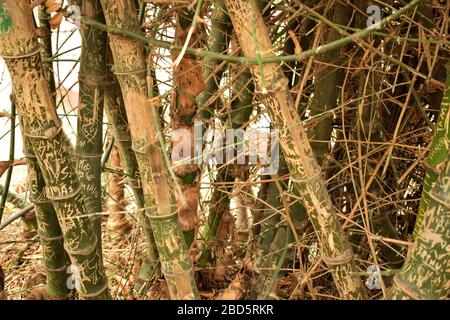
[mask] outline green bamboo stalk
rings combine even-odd
[[[86,209],[89,214],[102,213],[101,165],[103,134],[103,122],[104,90],[107,80],[107,66],[106,62],[107,48],[107,34],[90,26],[82,25],[81,31],[82,44],[79,77],[79,97],[77,123],[77,136],[76,147],[77,167]],[[99,0],[86,0],[82,2],[81,14],[104,23],[104,18]],[[92,219],[98,239],[101,239],[101,215],[93,215]],[[97,243],[101,247],[101,240]]]
[[[236,166],[228,164],[219,168],[216,178],[216,182],[220,183],[221,187],[215,187],[212,193],[208,216],[205,227],[202,232],[202,239],[207,242],[207,246],[203,251],[198,261],[199,266],[204,266],[213,259],[209,242],[215,238],[219,224],[224,213],[230,209],[230,195],[233,189],[232,183],[235,179],[234,171]],[[250,118],[253,108],[254,85],[250,70],[244,67],[244,70],[236,70],[237,77],[234,84],[235,97],[231,104],[231,107],[226,119],[221,120],[225,122],[226,126],[234,129],[241,128]],[[225,51],[228,45],[232,25],[224,2],[219,0],[216,15],[221,18],[217,22],[218,31],[211,30],[211,36],[214,36],[212,45],[210,49],[215,52],[220,52]],[[220,78],[208,81],[201,99],[205,104],[218,88],[220,82]],[[257,1],[258,8],[261,12],[267,4],[267,1]],[[206,114],[207,117],[212,117],[214,108],[209,107],[202,115]],[[220,62],[214,59],[216,65]],[[211,64],[211,70],[215,69]]]
[[[78,267],[80,272],[79,297],[89,299],[103,299],[110,298],[108,289],[107,280],[101,258],[102,254],[98,249],[96,236],[85,208],[81,192],[81,186],[70,158],[70,146],[64,138],[61,122],[56,113],[56,109],[43,73],[43,69],[38,41],[35,36],[35,27],[28,1],[24,0],[6,0],[0,3],[0,55],[4,58],[12,79],[14,95],[16,99],[18,113],[21,119],[23,130],[35,154],[45,182],[47,196],[52,202],[56,211],[64,238],[64,245],[71,258],[72,263]]]
[[[215,238],[220,221],[225,212],[229,211],[230,203],[230,194],[233,188],[231,183],[235,180],[234,176],[232,174],[232,168],[229,166],[221,166],[217,172],[216,181],[221,186],[215,186],[210,200],[211,204],[208,211],[208,216],[204,227],[201,232],[201,238],[206,244],[206,246],[203,250],[197,262],[198,265],[202,267],[206,266],[213,258],[211,250],[212,246],[210,242]]]
[[[159,276],[160,272],[159,258],[150,222],[146,214],[150,214],[156,210],[152,208],[145,209],[145,200],[138,169],[138,165],[136,157],[132,147],[132,141],[127,117],[123,99],[119,85],[115,76],[111,74],[110,77],[112,81],[105,87],[105,112],[111,126],[114,142],[118,149],[123,169],[127,176],[127,183],[132,189],[137,208],[140,209],[138,216],[140,225],[142,226],[147,242],[147,257],[143,262],[135,284],[134,290],[138,293],[145,291],[144,286],[154,277]],[[152,199],[150,203],[155,202]]]
[[[215,1],[215,5],[211,20],[211,30],[209,36],[211,43],[208,49],[212,52],[220,53],[225,52],[229,45],[230,37],[230,30],[232,27],[231,22],[224,3],[223,0]],[[204,60],[204,70],[203,77],[206,79],[210,78],[206,83],[203,91],[198,98],[199,104],[202,108],[199,113],[200,118],[206,120],[210,119],[213,115],[216,108],[217,102],[210,106],[206,106],[208,100],[212,97],[219,87],[225,67],[222,67],[216,71],[221,61],[212,57]]]
[[[193,276],[192,265],[178,220],[175,199],[170,185],[168,169],[165,163],[164,151],[162,147],[163,138],[160,127],[158,114],[153,104],[149,101],[149,93],[152,93],[153,85],[153,79],[151,70],[147,70],[151,65],[151,61],[146,63],[145,47],[142,42],[116,35],[110,34],[110,42],[114,60],[114,71],[118,78],[122,93],[131,133],[133,149],[136,155],[144,193],[146,207],[152,207],[157,206],[157,213],[153,214],[146,213],[150,221],[155,239],[161,263],[161,269],[167,282],[170,294],[173,299],[194,299],[199,297]],[[128,30],[137,34],[141,33],[135,6],[130,0],[101,0],[107,24],[113,27]]]
[[[343,298],[352,299],[360,299],[365,297],[365,292],[360,277],[351,275],[352,271],[357,271],[351,247],[341,228],[336,210],[331,200],[321,175],[321,171],[310,145],[289,92],[287,80],[281,72],[277,64],[260,64],[252,67],[254,79],[261,94],[261,98],[267,107],[274,127],[279,130],[280,141],[293,183],[302,196],[306,210],[316,231],[322,250],[322,258],[328,266],[332,274],[337,288]],[[233,0],[225,0],[226,5],[245,56],[252,58],[256,57],[258,62],[264,57],[274,56],[274,50],[265,25],[254,1]]]
[[[316,70],[320,70],[314,85],[314,96],[310,108],[310,116],[313,117],[337,107],[340,90],[343,74],[343,69],[339,67],[338,62],[340,58],[340,48],[336,48],[316,57]],[[322,166],[325,156],[329,151],[329,143],[332,131],[332,120],[329,116],[321,120],[313,129],[309,131],[309,138],[311,140],[311,146],[314,151],[317,161]],[[335,6],[332,21],[335,25],[346,25],[351,21],[352,10],[350,6],[339,3]],[[330,43],[338,40],[342,38],[341,34],[334,29],[330,29],[325,43]]]
[[[39,6],[38,16],[39,18],[39,27],[41,28],[43,36],[39,39],[43,48],[41,55],[43,60],[44,71],[45,77],[49,84],[49,88],[53,98],[56,103],[56,84],[53,71],[53,63],[51,59],[53,57],[52,48],[52,42],[51,37],[52,33],[50,24],[49,19],[50,15],[46,11],[47,7],[43,4]]]
[[[272,290],[279,276],[279,269],[286,264],[285,257],[288,251],[288,247],[294,240],[294,236],[292,226],[284,220],[281,224],[281,216],[276,210],[281,209],[291,219],[292,223],[295,227],[295,231],[304,229],[307,219],[306,211],[302,204],[298,200],[293,203],[291,202],[287,209],[283,201],[283,196],[282,192],[286,191],[288,187],[288,180],[283,180],[280,178],[289,174],[289,170],[283,156],[281,154],[280,168],[276,176],[272,177],[278,181],[265,182],[264,198],[259,197],[260,203],[257,207],[258,215],[254,222],[259,225],[259,231],[257,235],[258,243],[256,250],[256,269],[259,273],[255,286],[251,288],[249,299],[266,299]]]
[[[278,228],[277,227],[274,238],[271,243],[268,252],[264,255],[259,263],[258,268],[264,269],[260,273],[252,292],[250,295],[250,299],[266,300],[269,295],[272,291],[279,277],[280,270],[285,263],[289,245],[293,239],[291,228],[285,224]]]
[[[34,204],[38,225],[38,231],[43,253],[43,262],[46,273],[46,294],[49,299],[67,299],[71,291],[67,284],[68,273],[67,272],[70,262],[68,255],[64,248],[64,244],[63,237],[55,209],[46,194],[44,178],[40,169],[37,159],[34,154],[28,139],[24,134],[24,152],[27,161],[30,191],[30,201]]]
[[[256,269],[259,273],[256,283],[251,289],[249,299],[265,299],[266,292],[270,293],[274,284],[272,281],[273,278],[278,279],[278,271],[274,278],[272,272],[278,264],[284,251],[287,247],[288,235],[291,232],[289,226],[282,224],[277,227],[280,222],[280,215],[275,211],[283,207],[280,191],[274,182],[267,183],[267,191],[265,194],[265,198],[258,207],[259,212],[258,217],[259,232],[256,239],[258,239],[255,256],[256,262]],[[287,182],[281,181],[279,183],[282,189],[286,190],[287,186]],[[278,176],[282,175],[282,172],[286,173],[287,170],[281,169]],[[283,168],[287,169],[286,164]]]
[[[441,172],[432,188],[428,193],[429,201],[427,209],[424,214],[423,223],[411,248],[407,258],[401,270],[394,278],[394,284],[388,293],[388,299],[393,299],[397,300],[404,299],[444,299],[448,298],[450,278],[449,258],[450,238],[450,230],[448,226],[450,225],[450,158],[448,152],[441,168]]]
[[[420,202],[419,209],[413,233],[414,240],[418,235],[422,227],[425,212],[427,212],[430,200],[430,193],[436,181],[447,155],[450,151],[449,149],[450,143],[450,66],[448,66],[447,73],[447,77],[444,95],[442,101],[440,110],[431,147],[426,160],[427,169],[424,181],[421,200]]]
[[[204,249],[197,262],[200,266],[204,266],[212,260],[212,253],[209,242],[215,237],[222,216],[229,209],[230,199],[229,195],[232,190],[231,182],[233,182],[232,169],[228,166],[221,166],[218,170],[216,177],[216,181],[221,186],[215,186],[211,198],[211,204],[209,207],[207,220],[205,225],[201,232],[201,238],[207,243],[207,247]],[[210,78],[206,83],[203,91],[199,96],[199,103],[202,107],[199,114],[201,119],[208,120],[213,116],[217,106],[217,101],[213,104],[207,105],[208,101],[217,91],[219,87],[225,67],[215,70],[219,65],[220,61],[216,59],[212,58],[210,59],[205,59],[204,78]],[[211,43],[209,47],[209,51],[220,53],[225,51],[229,45],[231,22],[225,6],[224,2],[222,0],[215,2],[215,7],[212,16],[211,30],[209,36]]]

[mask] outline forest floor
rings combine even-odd
[[[5,291],[8,299],[45,299],[45,283],[46,279],[44,267],[42,261],[42,250],[36,232],[27,232],[23,219],[17,219],[0,232],[0,263],[5,273]],[[169,299],[169,294],[165,281],[161,278],[154,280],[146,294],[137,296],[133,292],[133,288],[142,260],[145,256],[146,250],[145,239],[133,215],[129,214],[127,219],[133,228],[122,234],[113,233],[107,227],[108,214],[103,217],[103,247],[104,263],[109,281],[109,286],[113,299],[121,300],[142,299]],[[250,283],[255,281],[256,276],[251,270],[252,266],[245,262],[245,251],[229,246],[224,248],[220,265],[194,269],[200,293],[201,299],[241,299],[247,294]],[[277,299],[291,292],[296,283],[295,279],[290,275],[279,280],[276,295],[272,294],[268,298]],[[10,189],[20,195],[25,196],[26,192],[26,175],[21,174],[22,179],[16,179]],[[18,210],[8,202],[3,219],[7,219],[9,215]],[[198,255],[194,247],[191,251],[192,256]],[[129,212],[134,212],[132,206]]]
[[[15,299],[38,300],[45,299],[45,272],[42,260],[42,250],[36,234],[25,232],[23,222],[19,219],[0,232],[0,265],[4,268],[5,278],[5,290],[8,299]],[[152,300],[169,299],[169,292],[163,279],[154,280],[146,295],[134,295],[133,290],[134,282],[145,252],[145,240],[139,232],[139,228],[134,228],[126,234],[112,237],[106,227],[106,220],[104,224],[103,249],[106,271],[109,279],[109,286],[113,299],[121,300],[148,299]],[[245,283],[249,280],[244,278],[248,273],[243,270],[242,261],[233,261],[231,250],[228,254],[230,264],[225,266],[204,268],[196,273],[201,299],[216,299],[220,297],[234,299],[242,298],[245,294]],[[287,292],[292,289],[293,283],[291,276],[280,280],[278,289]],[[5,213],[5,219],[14,210],[9,204]]]

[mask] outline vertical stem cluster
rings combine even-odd
[[[261,95],[262,100],[267,107],[274,127],[280,131],[280,141],[292,180],[302,196],[304,204],[316,231],[322,248],[322,257],[328,266],[333,276],[337,288],[343,298],[358,299],[365,297],[365,291],[360,278],[351,274],[356,268],[351,247],[340,225],[337,213],[331,200],[321,175],[321,171],[307,138],[299,116],[295,110],[293,101],[288,89],[288,82],[277,64],[260,64],[252,67],[254,78]],[[225,0],[226,4],[245,56],[255,58],[270,57],[276,55],[261,15],[258,11],[254,1],[232,0]]]
[[[47,197],[51,200],[56,211],[64,238],[64,246],[74,264],[78,267],[80,275],[79,292],[80,297],[85,298],[104,299],[110,297],[107,280],[102,262],[102,254],[97,244],[98,239],[86,211],[81,191],[81,186],[76,171],[70,159],[70,147],[63,135],[61,120],[57,116],[54,102],[50,93],[48,84],[44,76],[39,45],[35,35],[35,27],[28,0],[5,0],[0,3],[0,54],[4,59],[11,75],[18,111],[26,138],[29,142],[45,181]]]
[[[268,295],[274,287],[279,276],[280,268],[286,265],[285,257],[288,251],[288,247],[296,238],[294,232],[298,234],[305,230],[308,223],[306,211],[299,198],[297,190],[290,190],[296,197],[287,198],[289,169],[283,156],[280,154],[280,167],[278,173],[272,176],[263,176],[262,179],[271,179],[272,181],[262,183],[260,191],[258,195],[258,202],[255,211],[256,211],[253,223],[257,224],[254,228],[254,237],[257,237],[256,258],[256,268],[259,272],[258,278],[250,294],[250,299],[266,299]],[[302,273],[302,266],[300,270]]]
[[[218,184],[213,190],[210,203],[211,202],[205,227],[202,232],[202,238],[207,242],[215,238],[222,216],[230,210],[230,195],[233,189],[233,183],[236,177],[236,166],[229,163],[219,166],[215,182]],[[254,87],[250,71],[247,69],[239,71],[241,73],[237,76],[235,90],[235,100],[231,103],[230,118],[226,123],[234,129],[241,128],[250,117],[252,110]],[[204,265],[212,260],[211,248],[207,247],[202,253],[199,259],[199,265]]]
[[[111,35],[110,40],[114,61],[114,72],[118,78],[122,93],[129,123],[133,149],[136,155],[144,193],[146,207],[152,207],[157,205],[157,213],[147,212],[147,216],[150,220],[160,259],[162,271],[166,279],[171,296],[175,299],[194,299],[199,297],[193,275],[192,265],[178,220],[176,207],[171,186],[167,167],[164,162],[164,151],[161,145],[162,136],[158,114],[149,100],[146,73],[151,82],[151,74],[147,69],[145,48],[142,42],[116,35]],[[139,33],[141,32],[134,2],[130,0],[101,0],[106,20],[108,25]],[[149,67],[152,62],[148,61]]]

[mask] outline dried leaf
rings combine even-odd
[[[47,12],[49,14],[53,13],[59,10],[62,6],[60,3],[55,3],[51,5],[47,7],[46,13]]]
[[[4,161],[0,162],[0,178],[6,170],[10,167],[10,162],[8,161]]]
[[[62,21],[64,16],[62,12],[59,12],[51,18],[50,19],[50,24],[52,29],[56,29],[60,24]]]

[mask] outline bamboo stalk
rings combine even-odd
[[[430,200],[430,193],[436,181],[447,155],[450,151],[449,147],[450,145],[450,67],[448,65],[446,85],[435,130],[434,136],[430,150],[426,159],[427,169],[425,179],[423,185],[422,195],[413,233],[413,238],[417,237],[422,227],[425,213],[428,208]]]
[[[278,171],[274,181],[264,183],[260,190],[265,189],[263,197],[259,194],[257,207],[258,213],[257,218],[255,222],[259,225],[258,240],[256,251],[256,269],[259,273],[255,286],[252,287],[250,294],[250,299],[266,299],[273,288],[279,275],[279,271],[286,263],[285,259],[288,245],[292,243],[295,238],[293,232],[304,230],[307,222],[307,216],[306,211],[302,204],[297,200],[288,206],[285,193],[288,189],[288,179],[280,179],[290,173],[284,158],[281,154],[279,173]],[[290,219],[292,224],[285,222],[280,223],[282,218],[280,211],[285,214],[286,220]],[[295,225],[295,231],[291,226]]]
[[[223,0],[216,1],[214,10],[212,14],[211,30],[209,36],[211,43],[208,49],[209,51],[219,53],[225,52],[229,46],[230,36],[231,22],[227,13]],[[199,114],[201,119],[208,120],[213,116],[217,103],[211,106],[205,106],[205,105],[218,89],[225,67],[222,67],[215,72],[220,63],[218,59],[210,58],[205,60],[203,77],[207,79],[203,92],[198,96],[199,104],[202,108]]]
[[[80,269],[80,283],[79,297],[87,299],[106,299],[110,297],[108,287],[107,280],[102,262],[102,254],[97,245],[97,239],[84,205],[80,183],[70,158],[70,144],[64,139],[61,122],[56,113],[56,109],[43,73],[43,69],[38,42],[35,36],[35,28],[32,13],[29,9],[29,3],[25,0],[7,0],[0,3],[0,8],[2,27],[0,34],[0,55],[4,58],[12,79],[14,95],[16,99],[18,112],[25,136],[29,140],[31,147],[35,154],[46,185],[47,196],[52,202],[56,211],[64,238],[64,245],[71,258],[72,262]]]
[[[211,198],[211,204],[209,208],[208,217],[205,225],[203,229],[201,238],[205,241],[207,246],[203,251],[198,261],[199,266],[203,266],[212,260],[211,241],[215,238],[219,224],[225,212],[230,211],[230,195],[233,189],[231,183],[235,181],[236,176],[235,173],[236,169],[234,164],[226,164],[219,168],[217,173],[216,182],[221,185],[214,188]],[[251,80],[251,75],[250,71],[246,69],[240,73],[236,80],[235,88],[236,92],[236,98],[232,103],[229,118],[225,120],[227,127],[232,127],[233,129],[240,128],[249,120],[253,107],[254,84]],[[221,183],[225,183],[224,187]]]
[[[51,202],[47,197],[44,178],[29,141],[24,134],[24,152],[27,161],[30,190],[30,200],[34,205],[38,226],[38,233],[42,248],[43,254],[43,262],[46,273],[46,294],[49,299],[67,299],[71,291],[67,285],[67,281],[68,275],[67,271],[70,264],[69,256],[64,248],[64,242],[63,237],[55,209]]]
[[[230,199],[229,195],[233,189],[228,183],[234,182],[234,178],[231,174],[232,169],[228,166],[221,166],[218,170],[216,178],[216,182],[221,186],[215,186],[211,198],[211,204],[209,207],[207,220],[205,225],[201,232],[201,238],[205,241],[207,246],[202,252],[197,262],[202,267],[212,260],[212,253],[209,242],[215,237],[221,219],[225,212],[229,211]],[[231,22],[227,13],[224,1],[217,1],[212,17],[210,36],[211,40],[210,51],[220,53],[226,51],[229,45]],[[199,103],[202,107],[200,114],[200,118],[204,120],[209,120],[213,115],[216,109],[217,102],[210,106],[206,106],[209,100],[217,91],[225,68],[223,67],[215,72],[219,64],[217,59],[212,58],[210,59],[205,59],[204,78],[209,79],[206,83],[203,91],[199,96]],[[226,183],[223,188],[222,183]]]
[[[342,81],[343,69],[338,66],[334,67],[340,57],[339,52],[340,48],[336,48],[316,57],[315,67],[318,73],[317,79],[314,84],[314,94],[310,109],[310,116],[312,117],[337,107],[340,88]],[[321,120],[309,133],[309,139],[316,140],[311,142],[311,146],[313,150],[319,165],[323,163],[325,156],[329,151],[329,144],[322,141],[330,141],[332,130],[332,120],[329,116]],[[334,9],[332,22],[338,25],[346,25],[350,22],[352,11],[348,5],[338,3]],[[341,34],[334,29],[330,29],[325,43],[330,43],[341,38]]]
[[[207,243],[207,247],[203,251],[198,261],[199,266],[203,266],[212,260],[211,242],[216,236],[218,227],[224,214],[230,210],[230,195],[233,189],[232,181],[233,183],[236,177],[235,173],[236,169],[234,164],[227,164],[219,167],[215,181],[220,185],[213,189],[207,220],[202,233],[202,239]],[[250,70],[245,66],[234,71],[237,75],[234,85],[235,96],[232,100],[230,111],[226,118],[222,119],[228,127],[235,129],[241,128],[249,119],[253,110],[254,86]],[[217,22],[212,24],[211,28],[216,27],[217,30],[212,29],[211,34],[213,41],[210,50],[219,53],[225,51],[228,47],[232,25],[224,2],[219,0],[215,13],[218,18]],[[200,98],[205,104],[218,88],[223,70],[218,72],[218,79],[212,78],[206,84],[205,91]],[[203,119],[209,119],[213,114],[214,107],[210,107],[202,112]],[[266,5],[266,1],[257,1],[258,8],[261,12]],[[214,70],[214,65],[220,62],[214,59],[209,69]]]
[[[302,196],[304,204],[318,236],[322,249],[322,257],[327,264],[333,276],[335,284],[343,298],[352,299],[360,299],[365,297],[365,292],[360,277],[351,275],[352,271],[357,271],[351,247],[341,228],[337,214],[322,178],[320,168],[316,160],[288,90],[288,82],[277,64],[260,64],[252,67],[255,82],[261,94],[261,99],[267,107],[274,127],[279,130],[280,141],[291,176],[292,181]],[[237,1],[225,0],[226,4],[237,35],[245,56],[252,58],[256,57],[257,61],[261,61],[261,58],[274,56],[272,43],[268,36],[268,32],[254,1]]]
[[[81,31],[82,44],[80,61],[79,82],[79,97],[77,123],[77,130],[76,153],[78,174],[80,181],[85,204],[87,212],[91,214],[102,212],[101,167],[103,128],[104,90],[107,80],[107,66],[106,62],[107,46],[107,34],[90,26],[82,25]],[[104,22],[104,18],[99,0],[86,0],[82,2],[81,13],[89,18]],[[92,219],[98,239],[101,239],[101,215],[94,215]],[[101,248],[101,240],[97,243]]]
[[[139,175],[137,159],[132,148],[132,141],[128,121],[121,91],[118,83],[116,77],[111,74],[110,77],[113,80],[105,87],[105,111],[108,119],[111,125],[115,145],[119,152],[121,164],[127,176],[127,183],[132,189],[137,208],[140,209],[138,216],[140,225],[142,226],[147,242],[147,258],[144,260],[135,285],[135,292],[142,292],[142,286],[152,278],[159,275],[160,272],[158,260],[159,258],[150,222],[145,213],[151,214],[155,210],[151,207],[144,210],[145,206],[145,202],[142,184]],[[150,199],[149,204],[155,201]]]
[[[443,168],[429,194],[429,203],[423,219],[423,224],[417,235],[406,260],[401,270],[394,278],[394,284],[388,294],[388,299],[424,299],[429,300],[444,299],[448,298],[448,294],[450,278],[449,258],[450,238],[450,231],[449,227],[450,223],[450,185],[449,181],[450,173],[450,158],[447,153],[446,159],[443,163]]]
[[[122,92],[131,133],[133,148],[136,155],[144,193],[146,207],[157,206],[157,213],[146,213],[150,221],[157,246],[161,264],[161,269],[167,282],[170,294],[173,299],[193,299],[198,298],[198,292],[193,278],[192,263],[178,222],[175,202],[172,189],[169,184],[169,175],[164,156],[161,142],[163,138],[160,129],[159,118],[154,106],[148,99],[153,87],[151,69],[150,61],[146,64],[145,48],[142,42],[116,35],[110,35],[110,42],[115,65],[113,70],[118,78]],[[135,6],[130,0],[123,1],[101,0],[107,24],[113,27],[129,30],[135,33],[141,33]]]
[[[53,62],[49,59],[51,59],[53,55],[52,51],[51,28],[49,20],[50,15],[46,11],[47,7],[43,4],[39,6],[38,17],[39,15],[39,26],[42,30],[42,36],[40,37],[40,41],[43,48],[42,55],[44,70],[45,77],[49,84],[49,88],[53,98],[56,103],[56,85],[53,70]]]

